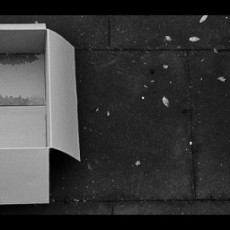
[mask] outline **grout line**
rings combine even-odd
[[[124,51],[129,51],[144,52],[142,51],[150,52],[155,51],[153,52],[160,51],[158,52],[166,51],[170,51],[193,52],[197,52],[208,51],[213,52],[213,49],[209,48],[195,49],[181,49],[159,48],[151,48],[153,49],[145,48],[113,48],[110,46],[111,40],[111,31],[110,32],[108,36],[108,39],[109,47],[101,48],[75,48],[76,51],[119,51],[117,52]],[[230,48],[228,49],[219,49],[218,51],[219,53],[224,52],[230,52]],[[109,30],[110,30],[112,29],[110,27]]]
[[[109,215],[115,215],[115,212],[114,209],[115,211],[114,202],[112,202],[111,209],[111,214]]]
[[[111,209],[113,213],[114,209],[114,204],[121,203],[125,203],[140,202],[144,203],[145,202],[165,202],[229,202],[230,204],[230,199],[209,199],[211,198],[205,199],[199,199],[195,198],[197,199],[155,199],[137,200],[133,199],[129,200],[90,200],[84,201],[86,200],[80,200],[77,202],[76,202],[72,200],[66,201],[56,201],[52,203],[55,203],[92,203],[92,204],[95,203],[110,203],[112,204]],[[36,204],[37,207],[40,204]],[[51,206],[53,204],[51,203],[50,203]]]
[[[111,15],[108,15],[108,46],[110,50],[111,48]]]
[[[190,56],[189,52],[186,52],[186,64],[187,68],[188,84],[188,96],[189,110],[189,114],[190,132],[190,140],[188,141],[192,141],[192,145],[190,146],[191,150],[192,158],[192,165],[193,183],[193,193],[195,200],[197,196],[196,195],[197,191],[196,184],[196,173],[195,156],[195,150],[194,146],[195,140],[193,132],[193,119],[194,121],[193,114],[193,107],[191,95],[191,89],[190,87],[192,83],[191,78],[190,68],[189,57]]]

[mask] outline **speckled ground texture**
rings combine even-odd
[[[50,189],[51,204],[41,205],[18,205],[0,206],[0,214],[40,214],[53,215],[57,214],[80,215],[144,215],[153,214],[157,215],[172,214],[178,215],[195,214],[230,214],[230,63],[230,16],[225,15],[202,17],[204,15],[169,15],[136,16],[126,15],[88,15],[44,16],[35,15],[31,16],[0,16],[0,23],[46,23],[47,27],[57,32],[76,47],[76,68],[81,154],[82,161],[78,162],[58,151],[51,152]]]

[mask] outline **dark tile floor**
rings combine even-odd
[[[51,204],[44,205],[0,206],[0,214],[170,214],[230,214],[230,96],[229,92],[230,82],[230,25],[228,16],[210,16],[202,23],[198,23],[202,15],[190,16],[80,16],[0,16],[0,23],[32,23],[36,21],[46,23],[47,27],[59,33],[76,47],[77,84],[79,107],[79,126],[82,162],[80,163],[59,152],[51,152]],[[188,40],[192,37],[197,37],[201,40],[194,42]],[[168,100],[168,104],[163,104],[163,99]],[[169,36],[168,42],[165,36]]]

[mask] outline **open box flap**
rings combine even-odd
[[[47,103],[48,113],[47,117],[48,131],[48,146],[52,148],[57,149],[64,152],[78,160],[80,160],[80,153],[79,142],[78,125],[77,102],[75,67],[75,51],[74,47],[58,34],[52,31],[47,29],[46,54],[46,76],[47,80],[46,84],[47,90]]]

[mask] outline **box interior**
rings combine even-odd
[[[36,147],[47,147],[47,132],[46,117],[47,112],[46,103],[46,87],[45,64],[45,52],[46,30],[1,30],[0,33],[0,148],[13,148]]]

